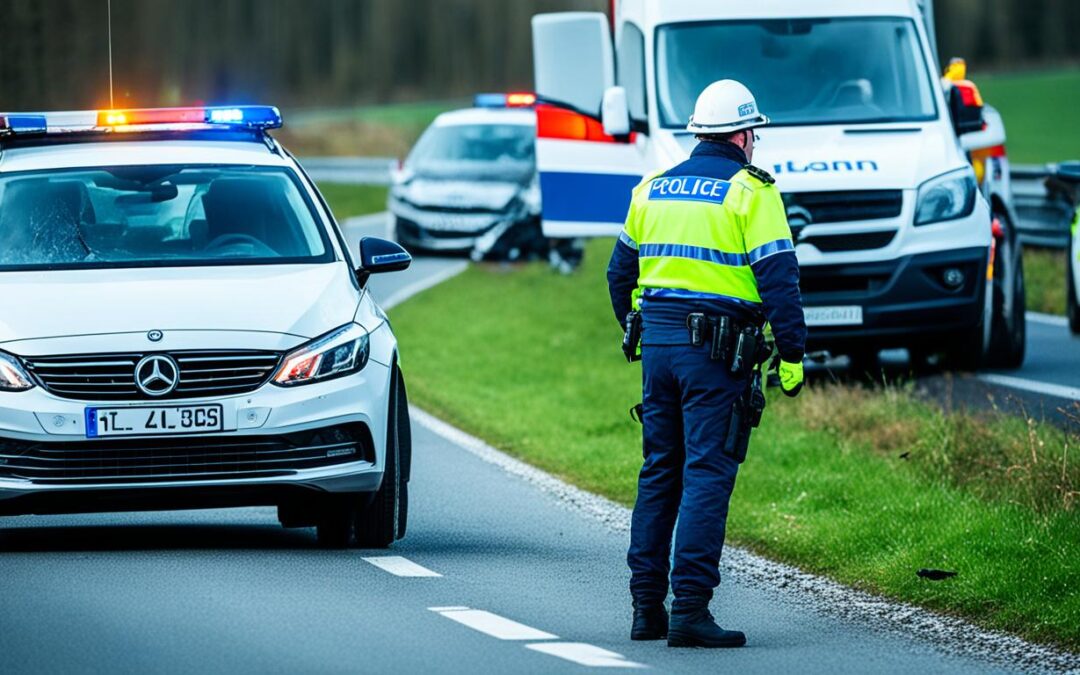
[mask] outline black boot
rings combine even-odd
[[[717,625],[707,607],[673,611],[668,636],[668,647],[679,647],[731,648],[744,646],[747,640],[742,632],[725,630]]]
[[[643,607],[635,606],[631,634],[631,640],[637,641],[660,640],[668,636],[668,614],[663,604]]]

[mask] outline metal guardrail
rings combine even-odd
[[[1019,220],[1017,227],[1023,243],[1031,245],[1054,248],[1064,248],[1068,245],[1069,227],[1075,210],[1063,197],[1052,195],[1046,186],[1046,181],[1056,171],[1056,165],[1014,165],[1010,172],[1014,206]]]

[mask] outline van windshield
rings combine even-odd
[[[91,168],[0,174],[0,271],[118,267],[276,264],[326,262],[334,258],[325,231],[319,226],[309,200],[304,197],[294,175],[284,169],[246,166],[153,165]]]
[[[837,124],[927,121],[937,117],[931,79],[914,21],[902,18],[846,18],[838,19],[787,19],[675,24],[660,27],[657,37],[657,93],[662,125],[672,129],[686,126],[699,93],[713,81],[732,78],[745,84],[755,93],[759,109],[777,125]]]

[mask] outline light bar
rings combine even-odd
[[[236,106],[232,107],[206,107],[113,110],[99,111],[97,117],[97,126],[119,130],[128,130],[132,127],[155,125],[217,125],[267,129],[279,128],[283,125],[280,112],[272,106]]]
[[[522,108],[535,106],[536,100],[536,95],[531,93],[516,92],[514,93],[485,93],[477,94],[474,98],[474,107],[483,108]]]

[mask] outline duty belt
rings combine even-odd
[[[762,328],[752,323],[739,321],[726,315],[710,316],[703,313],[692,313],[687,316],[686,323],[692,345],[696,347],[703,346],[708,340],[711,360],[720,361],[728,365],[733,375],[749,375],[754,368],[768,358],[770,350],[766,345]]]

